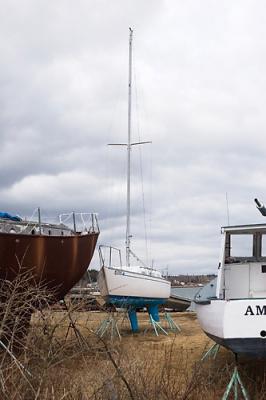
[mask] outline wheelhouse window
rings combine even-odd
[[[261,255],[262,257],[266,257],[266,234],[264,234],[262,235],[261,248]]]
[[[233,257],[252,257],[253,255],[253,235],[249,234],[234,234],[236,235],[231,235],[231,247],[230,256]]]
[[[266,263],[266,236],[265,229],[262,233],[260,230],[253,230],[255,231],[243,232],[226,232],[225,251],[225,263],[230,263],[249,262],[249,261],[253,262],[257,261],[258,262],[262,261]]]

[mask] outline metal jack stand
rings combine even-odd
[[[228,385],[222,398],[222,400],[227,400],[231,390],[234,390],[234,400],[238,400],[239,399],[238,394],[238,387],[240,387],[240,390],[244,399],[246,400],[250,400],[248,393],[245,388],[241,379],[238,371],[237,360],[237,354],[235,354],[235,365],[233,373],[230,381]]]
[[[218,352],[220,348],[220,345],[216,343],[212,345],[209,350],[205,353],[201,359],[201,361],[203,361],[207,358],[213,357],[211,358],[215,359]]]
[[[96,331],[95,333],[101,338],[105,335],[110,335],[111,340],[113,340],[115,336],[119,336],[118,337],[121,341],[121,336],[119,331],[117,319],[115,318],[113,314],[110,314],[106,319],[102,321],[99,327]]]
[[[176,324],[172,318],[169,313],[165,312],[165,313],[164,317],[168,324],[170,330],[174,332],[179,332],[180,334],[181,330],[181,329],[177,323]]]
[[[224,400],[228,399],[229,394],[233,387],[234,387],[234,399],[236,400],[239,398],[238,395],[238,386],[240,387],[242,395],[245,400],[250,400],[249,396],[240,378],[237,366],[236,367],[235,365],[233,374],[229,383],[223,396],[222,400]]]
[[[152,328],[153,328],[156,335],[157,336],[159,336],[159,331],[162,331],[165,335],[169,335],[168,334],[164,328],[163,328],[159,322],[155,321],[151,314],[149,314],[150,322],[152,326]],[[149,328],[146,328],[144,332],[144,334],[146,333]]]

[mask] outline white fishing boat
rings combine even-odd
[[[201,326],[205,333],[216,342],[231,350],[236,354],[244,354],[253,357],[266,357],[266,325],[265,321],[266,315],[266,224],[257,224],[255,225],[227,226],[222,228],[222,242],[221,253],[218,268],[218,274],[215,294],[206,297],[203,291],[198,293],[195,298],[197,315]],[[256,204],[262,215],[266,216],[266,208],[255,198]]]
[[[107,260],[104,256],[103,246],[100,246],[100,251],[101,269],[99,273],[98,280],[99,287],[102,295],[106,300],[107,303],[111,303],[118,307],[124,307],[128,308],[131,325],[133,331],[138,330],[136,313],[136,309],[146,307],[154,320],[159,322],[158,306],[166,302],[170,295],[170,282],[165,279],[160,272],[150,267],[145,266],[131,249],[131,230],[130,219],[131,215],[130,192],[131,164],[131,153],[133,146],[145,144],[150,142],[144,142],[132,143],[131,138],[131,95],[132,61],[132,44],[133,32],[130,28],[129,43],[129,71],[128,94],[128,138],[127,143],[123,144],[127,149],[127,209],[126,232],[126,264],[122,265],[121,254],[119,251],[118,263],[113,263],[114,258],[113,255],[115,248],[109,248]],[[137,265],[132,264],[133,257],[137,261]]]

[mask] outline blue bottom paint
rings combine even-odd
[[[148,311],[151,316],[152,317],[154,321],[159,322],[160,318],[159,319],[159,314],[158,305],[149,305],[148,307]]]
[[[138,332],[139,328],[138,327],[138,321],[137,316],[136,309],[135,309],[132,308],[128,310],[128,314],[131,326],[132,331],[134,332]]]
[[[157,306],[163,304],[168,300],[164,298],[154,298],[136,297],[116,296],[107,296],[106,301],[107,303],[112,304],[113,304],[118,307],[129,308],[133,306],[133,307],[140,308],[144,307]]]
[[[168,299],[161,298],[159,299],[139,297],[114,296],[108,296],[106,299],[106,303],[115,305],[117,307],[125,308],[127,309],[132,331],[137,332],[139,328],[138,326],[137,309],[146,307],[150,315],[154,321],[159,322],[160,318],[159,317],[159,311],[158,306],[164,304]]]

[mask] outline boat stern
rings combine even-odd
[[[234,352],[244,354],[248,356],[266,358],[266,326],[265,322],[266,310],[266,298],[260,298],[256,299],[215,300],[210,300],[209,305],[206,301],[205,304],[196,303],[196,309],[199,323],[206,334],[215,341]]]

